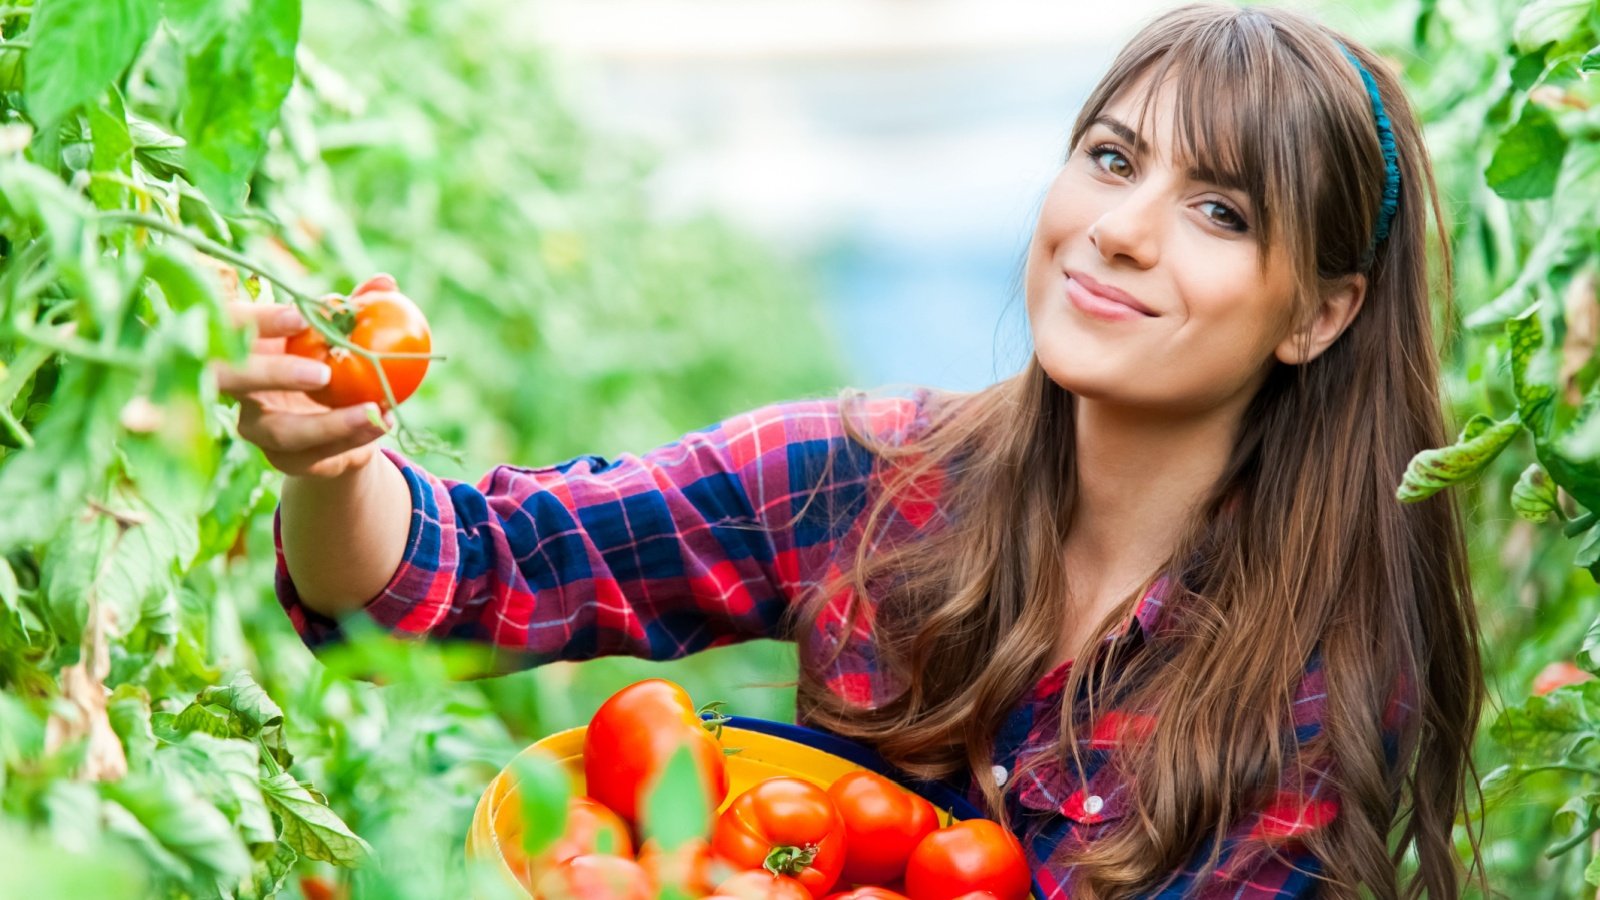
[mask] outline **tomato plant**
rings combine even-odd
[[[845,884],[882,884],[902,878],[909,857],[922,838],[939,827],[938,818],[932,803],[874,772],[859,771],[845,774],[830,785],[828,793],[843,820],[846,834],[846,856],[839,880]]]
[[[825,790],[803,779],[779,775],[760,782],[734,799],[717,820],[711,842],[715,853],[736,865],[751,868],[762,867],[775,874],[796,877],[815,897],[821,897],[833,886],[844,863],[845,835],[843,822]]]
[[[930,833],[917,845],[908,861],[905,882],[908,894],[916,900],[949,900],[976,891],[986,891],[1003,900],[1024,900],[1031,889],[1032,873],[1021,845],[1012,833],[995,822],[984,819],[968,819]]]
[[[727,794],[728,784],[723,748],[716,736],[718,721],[702,721],[687,692],[680,686],[663,679],[646,679],[619,690],[602,704],[591,719],[585,735],[583,756],[585,774],[591,795],[630,822],[639,824],[642,800],[655,788],[675,751],[687,745],[700,776],[708,815],[713,814]]]
[[[328,305],[315,307],[317,314],[326,318],[330,327],[354,346],[377,353],[422,354],[421,358],[384,358],[377,364],[349,348],[331,344],[322,332],[311,326],[286,340],[286,353],[326,363],[333,372],[328,386],[307,392],[312,400],[337,409],[370,401],[385,410],[406,401],[421,383],[427,371],[432,344],[428,320],[414,302],[399,291],[392,276],[378,275],[360,284],[345,300],[336,296],[323,300]],[[393,397],[392,404],[379,376],[380,365]]]

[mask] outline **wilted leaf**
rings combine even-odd
[[[262,792],[269,806],[283,822],[282,840],[303,856],[351,867],[372,851],[366,842],[352,832],[332,810],[318,802],[288,773],[281,772],[261,781]]]
[[[1552,512],[1558,511],[1558,494],[1556,485],[1538,463],[1528,465],[1512,488],[1511,505],[1515,513],[1522,518],[1534,522],[1544,522]]]
[[[1458,442],[1449,446],[1419,453],[1411,460],[1396,495],[1401,502],[1417,502],[1430,496],[1444,488],[1476,476],[1502,451],[1522,428],[1521,420],[1515,415],[1509,419],[1486,427],[1483,422],[1469,422]]]

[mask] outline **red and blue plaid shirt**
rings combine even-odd
[[[475,485],[436,477],[391,448],[381,450],[404,474],[414,505],[404,557],[393,578],[364,611],[382,627],[399,635],[484,642],[518,653],[523,665],[625,654],[659,661],[746,639],[777,637],[783,612],[812,585],[838,573],[839,550],[858,538],[864,515],[820,525],[808,517],[787,528],[820,478],[827,453],[842,450],[826,488],[835,504],[860,512],[871,472],[870,457],[843,432],[837,398],[777,403],[744,413],[639,455],[623,453],[612,462],[591,454],[547,467],[497,466]],[[1008,811],[1048,900],[1071,894],[1073,871],[1054,852],[1072,842],[1090,842],[1133,810],[1130,787],[1111,763],[1118,743],[1137,739],[1151,724],[1141,715],[1111,710],[1080,740],[1085,780],[1070,761],[1046,757],[1006,790]],[[1285,764],[1285,784],[1270,801],[1229,828],[1216,872],[1197,878],[1206,845],[1159,898],[1282,898],[1315,896],[1320,862],[1297,840],[1309,830],[1328,826],[1339,810],[1326,772]],[[997,779],[1048,750],[1057,735],[1067,663],[1046,674],[1015,706],[994,739]],[[856,702],[877,703],[893,691],[876,667],[869,644],[848,647],[828,673],[831,690]],[[298,633],[311,649],[344,638],[337,622],[302,605],[283,561],[279,516],[274,514],[278,597]],[[906,397],[874,398],[867,403],[867,423],[875,435],[897,443],[925,425],[929,388]],[[1313,655],[1298,689],[1292,723],[1302,743],[1320,733],[1325,705],[1320,657]],[[1164,583],[1158,580],[1106,647],[1139,640],[1159,627]],[[894,515],[920,529],[938,510],[932,501],[897,505]],[[1385,716],[1391,761],[1402,705]],[[982,808],[971,777],[950,781]],[[818,626],[836,635],[841,620],[824,616]]]

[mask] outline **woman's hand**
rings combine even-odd
[[[245,364],[237,367],[216,361],[212,366],[220,391],[238,399],[240,407],[238,434],[262,449],[270,464],[287,475],[330,479],[366,465],[373,458],[375,441],[393,427],[392,413],[386,413],[380,426],[376,404],[366,404],[335,410],[311,400],[305,392],[326,385],[330,373],[326,365],[285,353],[286,338],[308,327],[294,306],[233,301],[226,304],[234,325],[251,328],[257,337]]]

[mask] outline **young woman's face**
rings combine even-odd
[[[1058,173],[1045,199],[1029,251],[1026,279],[1027,305],[1036,356],[1053,381],[1080,397],[1192,416],[1249,400],[1289,332],[1294,275],[1281,253],[1271,254],[1263,276],[1256,240],[1257,214],[1244,190],[1205,181],[1190,172],[1190,162],[1168,157],[1175,146],[1171,92],[1164,89],[1153,102],[1143,135],[1132,135],[1138,107],[1125,96],[1107,105]],[[1123,291],[1139,309],[1094,296]]]

